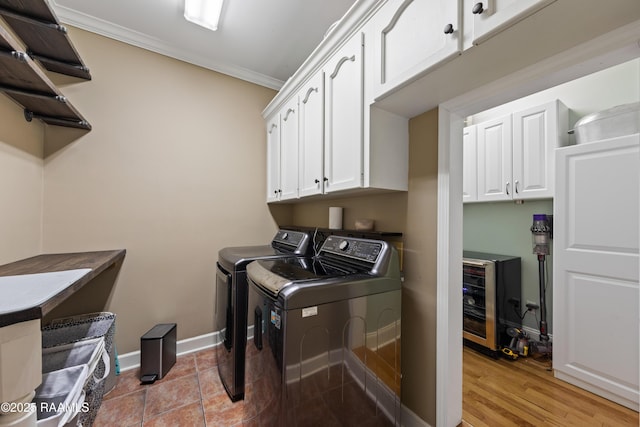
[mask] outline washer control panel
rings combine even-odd
[[[355,259],[372,263],[375,263],[383,249],[383,243],[379,241],[353,238],[332,235],[332,236],[327,237],[322,247],[321,252],[326,252],[349,258]]]

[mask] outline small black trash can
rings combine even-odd
[[[141,337],[141,362],[140,379],[142,383],[152,383],[164,377],[176,361],[176,348],[177,326],[174,322],[169,324],[158,324],[151,329]]]

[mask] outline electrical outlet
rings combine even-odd
[[[536,303],[532,301],[527,301],[526,305],[527,309],[531,311],[539,309],[539,305]]]

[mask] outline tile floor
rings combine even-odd
[[[139,369],[129,370],[120,374],[115,388],[105,396],[94,423],[94,427],[131,426],[210,426],[223,427],[242,426],[242,401],[234,404],[229,399],[219,379],[213,349],[210,349],[178,357],[177,362],[165,377],[151,385],[141,385],[139,379]]]

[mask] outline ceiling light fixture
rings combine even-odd
[[[184,15],[185,19],[191,22],[214,31],[217,30],[223,3],[223,0],[185,0]]]

